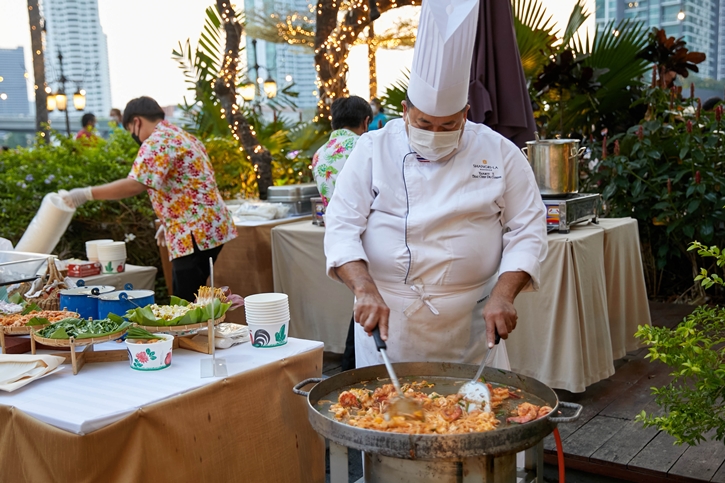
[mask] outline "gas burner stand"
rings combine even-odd
[[[589,221],[593,223],[598,223],[598,216],[601,204],[601,194],[572,193],[567,195],[542,195],[542,198],[547,208],[547,231],[553,231],[557,230],[561,233],[569,233],[571,226],[578,223]]]

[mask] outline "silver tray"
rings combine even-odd
[[[40,254],[36,253],[8,251],[0,251],[0,286],[28,281],[37,279],[51,255]]]

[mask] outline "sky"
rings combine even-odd
[[[173,105],[182,101],[188,87],[181,72],[170,54],[180,42],[190,38],[194,43],[202,30],[205,16],[204,9],[212,4],[212,0],[98,0],[101,25],[107,37],[112,97],[113,105],[122,108],[128,100],[143,95],[154,97],[162,105]],[[29,92],[32,85],[32,69],[27,9],[27,0],[0,0],[0,48],[15,48],[22,45],[26,56],[26,69],[30,71]],[[379,84],[382,88],[398,79],[405,68],[410,68],[412,61],[412,49],[401,51],[378,51],[377,63]],[[365,46],[353,47],[349,58],[350,70],[348,86],[351,93],[368,98],[367,50]],[[576,0],[542,0],[548,11],[560,25],[564,25]],[[378,31],[385,31],[385,25],[391,25],[399,14],[410,15],[409,8],[401,8],[399,12],[387,12],[377,22]],[[593,12],[594,0],[587,0],[588,9]],[[593,14],[587,27],[593,28]]]

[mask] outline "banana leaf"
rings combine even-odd
[[[195,324],[206,322],[211,318],[212,310],[214,311],[214,318],[217,319],[224,315],[232,304],[228,303],[222,303],[217,298],[211,303],[204,307],[197,307],[188,311],[185,315],[168,320],[158,318],[154,315],[150,307],[136,308],[127,312],[125,317],[129,320],[143,326],[175,326]],[[172,296],[170,305],[184,306],[188,306],[189,302]]]

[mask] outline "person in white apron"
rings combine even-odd
[[[392,362],[429,361],[480,363],[497,330],[504,340],[516,326],[516,312],[512,302],[519,291],[538,287],[540,266],[547,252],[545,210],[530,166],[516,146],[488,127],[466,121],[468,81],[478,6],[478,0],[451,0],[438,2],[424,1],[403,119],[390,121],[384,128],[361,136],[337,181],[335,196],[327,209],[325,244],[328,275],[347,284],[355,294],[356,362],[358,367],[382,363],[370,333],[378,324]],[[508,369],[508,359],[502,342],[493,365]]]

